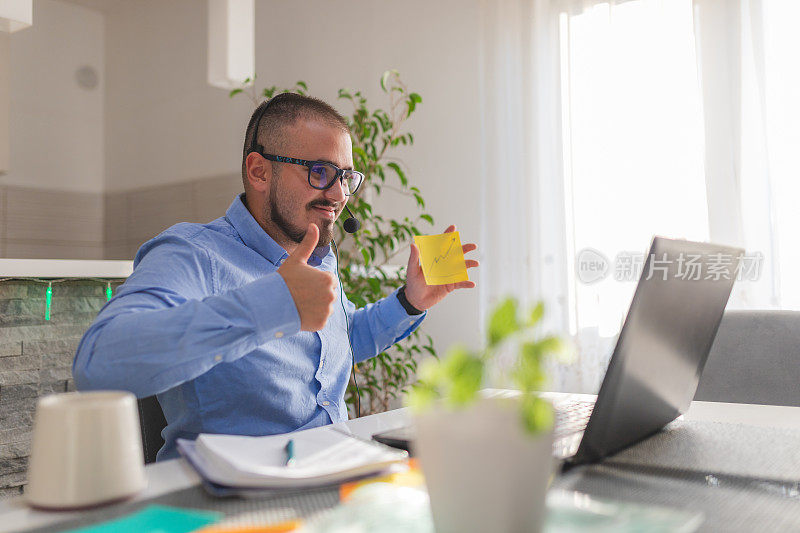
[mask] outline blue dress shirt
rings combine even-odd
[[[168,424],[162,433],[165,441],[157,459],[177,457],[176,438],[196,438],[199,433],[258,435],[283,433],[347,420],[344,396],[352,367],[344,312],[339,300],[324,329],[317,332],[301,332],[299,316],[287,286],[276,270],[289,255],[261,228],[243,204],[244,194],[234,199],[225,216],[207,224],[179,223],[141,246],[134,260],[134,272],[101,310],[81,341],[72,367],[78,390],[114,389],[131,391],[140,398],[157,394]],[[374,356],[410,334],[422,321],[425,315],[408,315],[394,294],[359,310],[345,298],[355,361],[359,362]],[[336,258],[328,246],[316,249],[307,263],[322,270],[336,273]]]

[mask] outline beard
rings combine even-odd
[[[296,214],[296,208],[293,208],[290,199],[281,194],[282,190],[278,185],[277,175],[271,182],[269,200],[264,208],[264,218],[269,221],[287,237],[294,242],[300,244],[306,235],[308,226],[302,223],[298,224],[291,221],[292,215]],[[333,237],[333,221],[314,222],[318,226],[320,234],[316,247],[329,246]],[[314,206],[320,206],[336,208],[336,204],[322,199],[317,199],[307,204],[302,208],[309,212]]]

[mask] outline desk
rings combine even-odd
[[[684,417],[686,421],[699,421],[737,423],[765,427],[800,430],[800,407],[770,406],[695,401]],[[142,501],[199,485],[199,477],[181,458],[147,465],[148,488],[131,501]],[[56,530],[55,524],[80,516],[78,512],[51,513],[33,510],[27,507],[21,497],[0,501],[0,532],[21,531],[49,526]],[[393,429],[407,424],[410,416],[405,408],[349,421],[344,423],[353,433],[366,438],[379,431]],[[555,483],[562,488],[591,492],[597,486],[596,472],[588,475],[570,474]],[[574,399],[591,401],[596,396],[558,393],[550,393],[546,395],[556,402]],[[680,491],[675,486],[676,480],[663,480],[663,490]],[[655,473],[650,480],[645,479],[644,483],[651,483],[656,490],[662,485]],[[795,502],[800,508],[800,496],[795,496]],[[705,524],[712,529],[714,524]]]

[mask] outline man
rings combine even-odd
[[[235,199],[224,216],[208,224],[179,223],[143,245],[134,259],[134,272],[102,310],[81,340],[72,369],[78,389],[124,389],[144,398],[156,394],[168,422],[158,460],[177,456],[176,438],[195,438],[201,432],[252,435],[276,434],[347,420],[345,393],[351,370],[350,339],[356,363],[372,357],[408,335],[421,323],[427,310],[455,288],[473,288],[472,281],[443,286],[426,286],[418,261],[418,250],[412,244],[405,288],[358,311],[350,301],[340,301],[335,255],[330,247],[334,223],[364,176],[353,170],[351,142],[346,120],[321,100],[287,93],[262,104],[252,116],[245,137],[242,170],[245,193]],[[466,244],[463,251],[475,250],[475,244]],[[466,267],[477,267],[477,261],[469,260]]]

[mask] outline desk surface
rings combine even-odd
[[[736,423],[764,427],[800,430],[800,407],[772,406],[694,401],[685,416],[684,420],[695,421]],[[146,500],[200,484],[198,476],[182,458],[148,465],[146,469],[148,487],[131,501]],[[30,509],[21,497],[0,501],[0,532],[39,528],[78,516],[78,512],[44,512]],[[357,435],[368,438],[374,433],[403,426],[408,423],[409,415],[404,408],[341,423]],[[546,395],[556,402],[575,400],[594,400],[594,395],[550,393]]]

